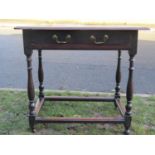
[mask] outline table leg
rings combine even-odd
[[[133,78],[134,62],[134,56],[130,55],[129,64],[129,72],[128,81],[126,93],[127,104],[126,105],[125,119],[125,123],[124,126],[125,124],[125,129],[124,133],[127,134],[131,133],[130,132],[129,129],[131,125],[132,116],[131,115],[132,104],[133,92]]]
[[[121,50],[118,50],[118,59],[117,63],[116,76],[116,81],[115,94],[115,99],[120,99],[120,88],[121,74]],[[116,103],[115,102],[115,107],[117,107]]]
[[[27,86],[27,90],[29,101],[29,124],[32,131],[33,133],[34,131],[35,115],[34,109],[35,107],[34,98],[35,98],[35,94],[33,81],[32,70],[32,56],[31,58],[32,53],[31,51],[31,54],[26,55],[27,59],[27,63],[28,77]]]
[[[42,52],[39,48],[38,53],[38,61],[39,59],[38,66],[38,72],[39,86],[39,97],[40,99],[44,97],[44,91],[43,93],[44,87],[43,85],[44,75],[42,61]]]

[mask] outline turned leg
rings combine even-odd
[[[38,60],[39,58],[38,65],[38,72],[39,86],[39,97],[40,99],[44,97],[44,91],[43,93],[44,88],[43,84],[44,76],[43,70],[42,59],[42,51],[40,50],[38,50]]]
[[[34,131],[35,115],[34,109],[35,107],[34,98],[35,98],[35,94],[33,81],[32,70],[32,60],[31,55],[33,54],[28,55],[26,56],[27,58],[27,65],[28,75],[27,90],[29,101],[29,124],[32,131],[33,133]]]
[[[130,129],[132,117],[131,114],[132,105],[133,91],[133,78],[134,62],[134,56],[130,56],[129,63],[129,73],[127,86],[126,95],[127,102],[126,107],[125,118],[125,122],[124,127],[125,125],[125,129],[124,133],[126,134],[129,134],[130,132],[129,127]]]
[[[117,63],[116,76],[116,81],[115,94],[115,99],[120,99],[120,88],[121,74],[121,50],[118,50],[118,59]],[[116,103],[115,102],[115,107],[117,107]]]

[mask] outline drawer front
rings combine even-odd
[[[82,30],[43,30],[37,30],[35,31],[27,30],[23,32],[24,40],[24,45],[30,47],[34,49],[61,49],[116,49],[116,47],[123,48],[121,49],[129,48],[130,45],[129,42],[136,37],[136,31],[105,31],[97,30],[99,31],[89,30],[86,31]]]

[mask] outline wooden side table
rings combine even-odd
[[[59,26],[43,27],[17,27],[14,29],[22,29],[23,33],[24,52],[26,56],[27,60],[28,81],[27,88],[28,95],[29,101],[29,124],[32,131],[34,132],[34,125],[37,123],[120,123],[124,124],[125,129],[124,133],[129,135],[129,130],[131,123],[132,118],[131,113],[133,93],[133,79],[134,61],[134,57],[137,52],[138,30],[148,30],[148,28],[136,27],[114,27],[92,26],[71,26],[57,25]],[[44,76],[42,62],[42,53],[44,49],[49,50],[56,50],[60,49],[67,50],[114,50],[118,51],[118,59],[116,73],[116,80],[115,95],[111,98],[95,97],[61,96],[44,96],[44,89],[43,82]],[[76,118],[54,117],[39,117],[38,114],[41,108],[45,101],[89,101],[108,102],[112,102],[118,109],[120,113],[120,117],[87,118]],[[121,64],[121,50],[128,50],[129,58],[129,72],[127,86],[126,95],[127,103],[125,107],[123,107],[120,101],[120,90],[121,72],[120,68]],[[38,51],[39,65],[38,69],[39,89],[39,97],[38,102],[34,103],[35,94],[33,81],[32,70],[32,54],[34,49]]]

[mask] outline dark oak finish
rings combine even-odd
[[[22,29],[23,33],[24,51],[27,58],[28,76],[28,86],[29,110],[29,121],[31,130],[34,131],[34,124],[37,123],[123,123],[125,127],[124,134],[129,134],[129,130],[131,125],[132,116],[131,118],[131,109],[133,93],[133,75],[134,63],[133,59],[137,52],[138,30],[148,30],[148,28],[136,27],[123,27],[85,26],[80,25],[72,26],[57,25],[49,27],[17,27],[14,29]],[[118,58],[116,70],[116,74],[115,81],[116,79],[115,93],[113,98],[93,97],[66,96],[44,96],[44,88],[43,83],[44,77],[42,59],[42,53],[44,49],[57,50],[61,49],[66,50],[118,50]],[[49,117],[43,118],[38,116],[38,114],[45,101],[85,101],[110,102],[114,103],[120,113],[121,117],[91,118],[81,118]],[[121,68],[121,50],[128,50],[129,56],[129,74],[126,95],[127,103],[125,107],[121,104],[120,97]],[[33,81],[32,72],[32,62],[31,57],[34,49],[38,50],[39,61],[38,65],[39,93],[39,98],[35,106],[34,102],[34,97],[35,97]]]
[[[121,68],[120,70],[121,64],[121,52],[119,49],[118,54],[118,60],[116,74],[116,81],[115,94],[115,98],[117,98],[115,99],[120,98],[120,88],[121,74]]]
[[[116,99],[115,102],[116,106],[117,106],[119,111],[122,117],[123,116],[124,116],[125,113],[125,109],[120,100],[121,99]]]
[[[115,117],[117,118],[112,117],[100,118],[73,118],[57,117],[58,118],[53,117],[49,117],[45,118],[41,117],[37,117],[36,120],[37,123],[124,123],[124,118],[120,117]]]
[[[89,102],[87,101],[93,102],[91,101],[96,102],[113,102],[116,100],[114,98],[110,98],[100,97],[86,97],[72,96],[45,96],[45,101],[85,101]]]
[[[63,24],[62,25],[60,24],[58,25],[54,24],[50,26],[19,26],[15,27],[15,29],[30,30],[45,30],[43,31],[50,30],[66,30],[64,31],[69,30],[81,30],[85,31],[87,30],[91,31],[93,30],[97,31],[99,30],[103,30],[114,31],[112,30],[121,31],[125,31],[127,30],[132,31],[137,30],[135,31],[142,30],[148,30],[150,29],[145,27],[131,26],[110,26],[94,25],[96,26],[92,25],[81,25],[75,24],[77,25],[72,24],[68,25],[67,23],[67,25]]]
[[[34,109],[35,109],[34,97],[35,97],[34,87],[32,73],[32,60],[31,55],[26,55],[27,57],[27,64],[28,76],[27,89],[29,101],[29,124],[32,131],[33,133],[34,131],[35,115]]]
[[[43,92],[44,88],[43,84],[44,76],[42,62],[42,52],[39,48],[38,53],[38,57],[39,61],[38,65],[39,67],[38,68],[38,72],[39,86],[39,98],[43,98],[44,97],[44,93]]]
[[[34,111],[36,115],[38,114],[40,110],[44,103],[45,99],[43,98],[39,98],[36,103]]]
[[[115,99],[120,99],[120,88],[121,74],[121,50],[119,50],[118,53],[117,69],[116,70],[116,81],[115,94]],[[114,101],[115,105],[116,108],[117,106],[117,105]]]
[[[127,50],[132,47],[132,44],[134,44],[134,39],[137,35],[137,31],[120,31],[112,30],[114,31],[102,30],[95,31],[93,30],[89,31],[75,30],[70,30],[66,31],[60,30],[61,31],[52,30],[54,31],[46,30],[47,31],[39,30],[23,30],[24,42],[25,46],[30,48],[33,49],[62,49],[67,50],[72,49],[79,50],[83,49],[84,50],[114,50],[118,49]],[[104,35],[108,35],[109,39],[103,44],[96,44],[92,43],[91,38],[92,34],[93,35],[97,38],[97,41],[103,40],[102,39]],[[62,43],[57,43],[53,37],[55,35],[57,35],[62,42],[66,40],[65,39],[67,35],[71,35],[71,37],[70,42],[64,44]]]
[[[129,130],[131,123],[132,118],[131,115],[132,102],[133,94],[133,78],[134,62],[134,56],[130,56],[129,63],[130,61],[129,68],[129,72],[128,81],[126,94],[127,102],[125,116],[125,134],[129,134]]]

